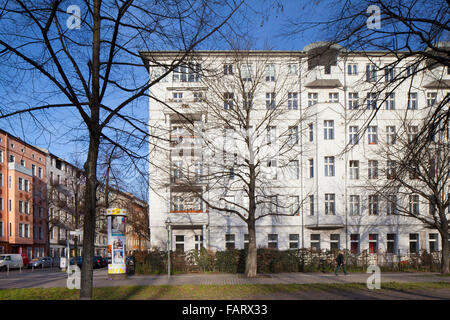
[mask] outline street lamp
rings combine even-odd
[[[170,252],[171,238],[170,234],[171,232],[171,222],[170,217],[168,217],[165,222],[167,232],[168,236],[167,246],[168,264],[168,277],[170,280],[171,270]]]

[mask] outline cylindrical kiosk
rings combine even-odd
[[[115,279],[122,279],[126,277],[126,210],[118,208],[111,208],[107,210],[108,241],[108,251],[111,256],[111,262],[108,266],[108,279],[114,280]]]

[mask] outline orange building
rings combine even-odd
[[[18,138],[0,129],[0,253],[26,253],[30,259],[47,255],[46,249],[47,227],[47,201],[46,168],[46,153],[35,147],[24,142]]]

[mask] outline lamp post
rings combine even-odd
[[[170,235],[171,231],[171,227],[170,225],[171,221],[169,217],[168,217],[165,222],[167,232],[168,236],[167,246],[168,264],[168,279],[170,279],[171,273],[171,264],[170,253],[171,237]]]

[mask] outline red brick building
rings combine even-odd
[[[39,149],[22,141],[7,132],[0,129],[0,253],[26,253],[30,259],[47,255],[46,248],[47,229],[47,199],[46,168],[46,153]]]

